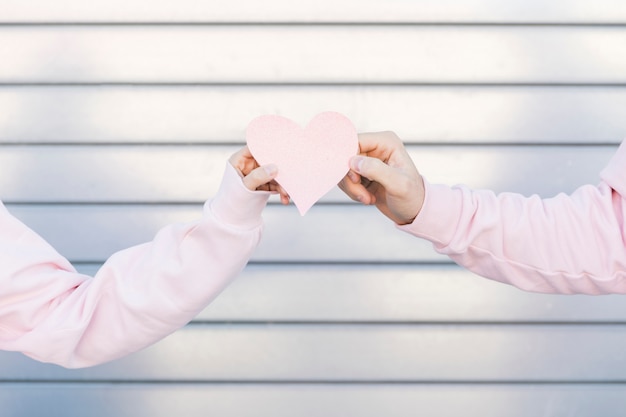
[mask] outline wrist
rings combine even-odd
[[[258,227],[262,224],[261,214],[267,203],[270,193],[263,191],[252,191],[245,187],[241,177],[230,163],[227,162],[220,188],[213,199],[208,203],[208,207],[215,217],[225,224],[237,227],[243,229],[250,229]]]
[[[418,174],[417,182],[410,186],[410,190],[407,190],[404,194],[409,197],[404,206],[402,213],[397,216],[400,220],[395,222],[399,226],[407,225],[413,223],[420,213],[424,204],[425,196],[425,187],[423,177]]]

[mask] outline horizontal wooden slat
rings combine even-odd
[[[626,380],[626,360],[623,347],[626,342],[626,325],[588,325],[566,326],[544,325],[343,325],[248,325],[197,325],[186,327],[146,350],[102,366],[77,370],[66,370],[53,365],[44,365],[16,354],[0,354],[2,378],[8,380],[69,380],[136,381],[159,380],[190,381],[303,381],[339,381],[488,382],[559,382],[563,381],[594,382]]]
[[[573,296],[552,295],[524,292],[513,287],[479,277],[455,265],[326,265],[318,264],[302,265],[250,264],[234,282],[197,317],[195,321],[212,322],[351,322],[466,322],[502,323],[533,322],[566,322],[571,323],[626,322],[626,304],[622,295],[596,296],[577,295]],[[99,268],[100,264],[78,264],[77,268],[80,272],[93,276]]]
[[[163,86],[109,86],[105,87],[79,86],[16,87],[0,86],[0,143],[111,143],[130,142],[207,143],[242,142],[246,125],[260,114],[281,114],[305,125],[318,111],[334,110],[343,113],[352,120],[358,131],[394,130],[407,142],[592,143],[596,142],[613,143],[626,136],[626,122],[622,110],[626,105],[626,89],[621,87],[540,87],[350,86]]]
[[[227,22],[431,22],[525,22],[540,23],[544,22],[575,23],[612,23],[626,21],[626,9],[621,2],[613,0],[602,0],[590,2],[581,0],[553,1],[548,8],[540,1],[529,1],[517,0],[504,2],[491,0],[421,0],[407,1],[343,0],[339,2],[328,0],[308,0],[293,2],[286,0],[273,0],[260,3],[253,0],[238,0],[229,2],[184,0],[174,1],[137,1],[129,2],[121,0],[82,2],[78,0],[57,1],[54,6],[44,0],[21,2],[17,0],[1,0],[0,8],[3,12],[0,22]]]
[[[22,27],[6,26],[0,28],[0,41],[3,56],[9,57],[0,68],[0,83],[180,83],[442,83],[626,83],[626,29],[622,27],[550,27],[400,26],[396,27],[376,26],[239,26],[192,26],[174,27],[134,26]]]
[[[189,385],[111,384],[34,384],[27,387],[20,384],[1,384],[0,401],[3,405],[3,412],[10,416],[36,416],[44,410],[47,417],[135,417],[139,416],[166,417],[181,415],[188,417],[204,417],[208,415],[251,417],[279,417],[286,416],[312,417],[327,416],[394,417],[419,415],[445,417],[522,417],[546,415],[553,416],[585,416],[622,417],[626,404],[626,389],[623,384],[573,385],[548,384],[537,387],[526,385],[483,385],[379,384],[366,385],[300,384],[296,385],[226,384],[221,385],[205,384]]]
[[[135,203],[154,202],[167,203],[188,202],[200,203],[215,194],[220,184],[226,161],[240,146],[125,146],[7,146],[0,153],[0,197],[7,202],[18,202],[44,203],[48,202],[91,203],[112,202]],[[449,184],[463,183],[478,188],[551,196],[561,192],[570,192],[582,184],[596,184],[599,180],[599,173],[615,151],[615,146],[407,146],[418,168],[431,182]],[[349,202],[345,194],[335,187],[322,201],[327,202]]]

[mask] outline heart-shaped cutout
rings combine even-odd
[[[282,186],[289,195],[301,214],[304,215],[310,208],[345,176],[349,169],[349,159],[358,152],[358,136],[355,128],[349,119],[340,113],[332,112],[324,112],[315,116],[305,128],[286,118],[275,115],[264,115],[253,120],[248,126],[246,132],[246,140],[250,151],[259,164],[264,165],[274,163],[278,168],[276,182]]]

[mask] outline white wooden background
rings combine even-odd
[[[161,225],[197,217],[202,201],[216,191],[226,158],[243,144],[245,126],[254,116],[274,112],[304,123],[321,110],[341,111],[353,120],[359,131],[393,129],[405,140],[420,170],[432,181],[548,196],[599,180],[598,174],[626,132],[626,3],[619,0],[498,1],[494,0],[305,0],[158,1],[0,0],[0,197],[15,214],[48,239],[83,271],[91,273],[114,251],[150,238]],[[352,204],[335,189],[304,217],[274,200],[265,212],[266,232],[262,244],[241,277],[187,327],[145,351],[100,367],[72,371],[41,364],[14,353],[0,353],[0,412],[2,416],[92,417],[249,416],[623,416],[626,408],[626,304],[623,297],[550,296],[527,293],[468,274],[431,250],[429,245],[401,233],[373,209]]]

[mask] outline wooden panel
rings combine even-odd
[[[285,0],[273,0],[260,3],[253,0],[236,0],[227,2],[183,0],[175,1],[136,1],[128,2],[123,0],[93,1],[88,4],[79,0],[64,0],[55,2],[54,6],[44,0],[24,2],[17,0],[0,0],[1,22],[241,22],[452,22],[510,22],[609,23],[624,22],[626,18],[626,7],[619,0],[598,0],[591,2],[582,0],[554,1],[547,8],[544,2],[516,0],[504,2],[495,0],[418,0],[409,1],[395,0],[382,2],[374,0],[344,0],[340,1],[324,0],[303,0],[296,2]]]
[[[315,262],[332,261],[433,261],[447,259],[434,253],[429,244],[395,229],[393,223],[375,212],[373,207],[350,205],[323,205],[312,208],[305,217],[301,217],[293,206],[273,206],[264,212],[266,224],[263,240],[252,259],[259,261]],[[63,254],[73,261],[85,262],[102,261],[118,250],[152,239],[158,228],[171,223],[194,220],[200,216],[201,206],[125,206],[40,205],[14,207],[10,208],[14,214],[39,233]]]
[[[161,83],[195,82],[246,83],[541,83],[624,83],[626,79],[626,31],[625,27],[463,26],[458,27],[440,26],[286,26],[184,26],[180,27],[144,26],[59,26],[33,27],[5,26],[0,28],[2,55],[12,57],[0,67],[0,83]]]
[[[309,1],[163,1],[56,2],[0,0],[0,145],[0,198],[13,203],[9,208],[89,273],[116,250],[150,239],[161,225],[198,217],[202,200],[215,193],[226,158],[242,143],[245,124],[260,113],[279,113],[305,123],[314,113],[331,108],[347,114],[361,131],[394,129],[406,140],[419,169],[433,182],[466,183],[474,187],[550,195],[598,180],[598,174],[626,130],[622,109],[626,103],[626,5],[614,0],[556,2],[475,0]],[[351,204],[335,189],[303,219],[294,208],[271,204],[265,212],[267,226],[262,245],[240,278],[190,325],[147,350],[104,366],[74,371],[41,364],[14,353],[0,352],[0,401],[3,415],[89,416],[287,416],[404,415],[447,416],[622,415],[626,405],[625,312],[623,297],[556,296],[533,294],[471,275],[433,252],[430,245],[398,231],[372,208]],[[546,143],[559,146],[510,146]]]
[[[214,195],[219,186],[227,159],[240,146],[38,146],[30,147],[5,145],[0,153],[0,195],[5,202],[119,202],[130,203],[153,202],[176,202],[199,203]],[[615,146],[477,146],[409,146],[410,153],[420,171],[433,183],[455,184],[462,183],[478,188],[551,196],[561,192],[570,192],[582,184],[596,184],[599,180],[599,173],[614,152]],[[349,202],[344,193],[336,188],[323,198],[324,202]]]
[[[331,417],[358,416],[362,417],[399,416],[478,417],[522,417],[546,415],[553,416],[585,416],[622,417],[626,404],[626,389],[623,384],[573,385],[550,384],[539,387],[527,385],[485,385],[379,384],[356,385],[352,384],[300,384],[296,385],[226,384],[167,385],[159,384],[43,384],[27,386],[20,384],[0,384],[0,401],[3,405],[3,412],[11,416],[39,416],[44,408],[46,417],[135,417],[139,416],[166,417],[177,415],[188,417],[204,417],[208,415],[251,417],[277,417],[284,416],[315,417],[324,416]]]
[[[316,205],[303,217],[299,215],[293,206],[272,205],[265,210],[264,217],[266,222],[265,235],[253,259],[260,261],[322,262],[327,261],[369,261],[422,262],[439,261],[445,258],[434,254],[429,244],[396,230],[392,222],[378,213],[374,207],[353,204],[325,205]],[[159,228],[171,223],[194,220],[200,215],[200,205],[25,205],[9,206],[14,214],[49,241],[62,253],[74,261],[98,261],[106,259],[112,253],[128,246],[150,240]],[[491,175],[491,169],[484,175]]]
[[[217,193],[228,158],[241,146],[107,146],[43,146],[25,147],[19,146],[4,146],[0,155],[0,193],[5,201],[54,202],[96,202],[100,201],[121,202],[191,202],[200,203]]]
[[[269,321],[354,321],[381,322],[387,321],[498,322],[538,321],[589,322],[597,321],[626,322],[626,304],[623,296],[617,295],[598,297],[549,295],[524,292],[513,287],[478,277],[456,266],[324,265],[299,266],[255,265],[249,266],[240,277],[196,319],[206,321],[264,320]]]
[[[596,296],[577,295],[573,296],[552,295],[524,292],[513,287],[479,277],[455,265],[327,265],[319,264],[297,265],[257,264],[253,263],[215,300],[196,318],[195,322],[350,322],[449,322],[517,323],[522,322],[613,323],[626,322],[626,304],[622,295]],[[93,276],[99,268],[100,264],[78,264],[77,268],[80,272]]]
[[[520,382],[565,381],[594,382],[626,380],[626,359],[623,352],[626,339],[626,325],[585,325],[571,326],[539,325],[333,325],[270,324],[194,325],[185,328],[141,352],[102,366],[77,370],[66,370],[53,365],[44,365],[17,354],[0,354],[0,365],[6,380],[42,380],[165,381],[283,381],[409,381],[418,382],[451,381]]]
[[[428,142],[585,143],[616,143],[626,134],[626,123],[622,109],[626,107],[626,89],[619,87],[530,87],[360,86],[182,86],[171,87],[145,86],[18,87],[0,86],[0,143],[101,143],[158,142],[181,143],[242,143],[247,123],[260,114],[282,114],[304,124],[316,113],[331,109],[346,114],[360,131],[395,130],[406,142]]]

